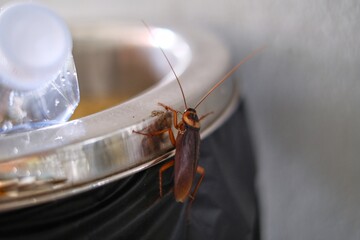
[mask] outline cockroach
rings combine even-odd
[[[234,67],[218,82],[203,96],[193,108],[188,107],[183,89],[179,79],[168,58],[163,49],[159,46],[160,49],[163,55],[175,77],[181,92],[185,108],[180,121],[178,123],[178,113],[180,112],[162,103],[157,103],[167,111],[171,111],[173,114],[173,124],[177,131],[177,137],[175,138],[171,127],[156,131],[147,133],[136,131],[132,132],[140,134],[150,137],[162,134],[167,132],[171,142],[175,148],[175,158],[161,166],[159,172],[159,183],[160,197],[163,197],[162,188],[162,173],[174,165],[174,188],[173,188],[175,200],[178,202],[184,202],[188,197],[192,200],[194,200],[199,187],[205,175],[205,171],[203,167],[199,166],[198,163],[200,152],[200,122],[209,115],[209,113],[202,116],[203,117],[198,117],[196,110],[199,105],[217,88],[226,80],[244,63],[250,59],[264,48],[264,47],[257,49],[243,59]],[[200,174],[200,177],[192,192],[191,192],[196,173]],[[144,21],[144,24],[152,35],[150,28]]]

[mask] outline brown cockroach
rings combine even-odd
[[[188,107],[183,89],[179,79],[163,49],[159,47],[161,51],[176,79],[180,88],[185,108],[180,121],[178,123],[178,114],[180,112],[166,105],[159,103],[166,111],[171,111],[173,114],[173,125],[178,131],[176,139],[175,138],[171,127],[147,133],[136,131],[132,132],[151,137],[168,132],[171,142],[175,148],[175,158],[161,166],[159,173],[160,197],[162,197],[162,173],[172,166],[174,166],[174,195],[177,202],[184,202],[189,196],[193,201],[205,174],[204,168],[198,165],[200,149],[200,121],[210,114],[206,114],[199,118],[197,114],[196,109],[209,95],[227,79],[243,64],[263,49],[263,47],[256,50],[247,56],[234,67],[218,82],[203,96],[193,108]],[[191,191],[196,173],[201,175],[192,192]],[[152,34],[150,29],[146,23],[144,23],[151,35]]]

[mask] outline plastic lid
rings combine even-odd
[[[29,90],[37,88],[56,77],[72,51],[72,41],[70,32],[64,21],[53,12],[44,6],[32,3],[18,3],[5,6],[1,9],[0,16],[0,81],[11,88],[21,90]]]

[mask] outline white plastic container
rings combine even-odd
[[[21,131],[30,130],[67,121],[71,116],[80,100],[77,76],[72,55],[72,41],[70,32],[64,21],[53,12],[44,6],[32,3],[17,3],[2,7],[0,14],[0,134],[6,134]]]

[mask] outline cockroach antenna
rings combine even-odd
[[[185,109],[189,108],[188,107],[186,101],[185,95],[181,84],[179,79],[171,63],[162,47],[157,43],[158,46],[166,60],[172,71],[177,81],[181,91],[183,100],[184,101]],[[143,19],[142,21],[143,23],[149,32],[151,37],[156,41],[156,39],[154,35],[151,30],[151,29],[148,25]]]
[[[234,67],[218,82],[203,96],[195,106],[194,109],[196,109],[210,94],[226,80],[243,64],[252,58],[257,54],[267,47],[265,46],[262,47],[255,50],[244,58]]]

